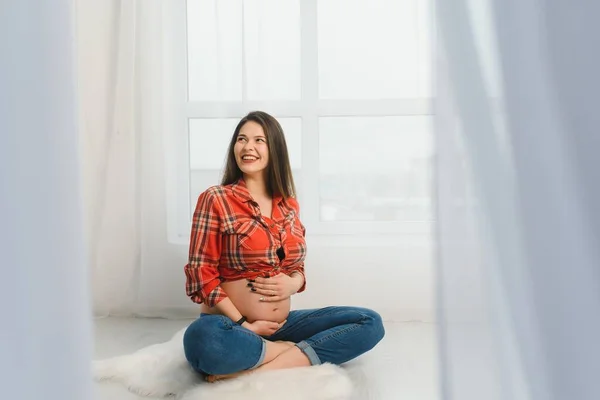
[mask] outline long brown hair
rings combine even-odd
[[[236,127],[229,146],[226,164],[221,184],[226,185],[234,183],[242,178],[243,174],[236,161],[234,151],[234,147],[241,129],[245,123],[252,121],[259,124],[262,128],[266,136],[269,155],[269,160],[266,170],[266,188],[271,196],[280,195],[284,198],[295,197],[296,192],[292,174],[286,142],[282,127],[274,117],[262,111],[253,111],[242,118]]]

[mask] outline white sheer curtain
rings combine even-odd
[[[81,140],[82,144],[86,222],[86,237],[88,241],[94,309],[95,315],[131,315],[135,310],[141,276],[141,219],[142,207],[141,194],[142,151],[149,134],[143,109],[144,101],[157,96],[155,88],[160,86],[156,79],[148,76],[149,62],[144,58],[146,50],[152,46],[160,47],[160,40],[154,40],[160,32],[160,1],[113,0],[96,2],[76,1]],[[142,91],[147,99],[140,99]]]
[[[445,0],[436,2],[442,48],[438,62],[437,140],[438,296],[442,366],[443,399],[600,399],[600,348],[596,343],[600,335],[600,167],[596,153],[600,147],[600,114],[595,109],[600,88],[600,63],[598,18],[600,3],[584,1],[558,2],[539,0],[495,0],[481,1]]]
[[[136,13],[137,1],[77,1],[77,35],[79,70],[81,136],[82,140],[86,223],[95,314],[99,315],[130,310],[135,299],[136,281],[139,270],[139,230],[137,218],[139,200],[137,194],[137,134],[135,117],[136,103],[135,95],[137,46],[136,27]]]
[[[72,2],[65,0],[50,2],[30,0],[2,1],[0,16],[0,198],[0,314],[3,320],[0,335],[0,383],[3,398],[18,399],[91,399],[91,385],[89,368],[92,349],[89,293],[83,240],[82,207],[76,114],[75,57],[72,39],[74,31]]]

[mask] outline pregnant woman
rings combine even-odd
[[[190,365],[210,382],[253,371],[316,365],[323,363],[342,364],[372,349],[385,335],[380,315],[370,309],[355,307],[329,307],[317,309],[291,311],[291,296],[305,290],[304,262],[306,253],[305,230],[299,218],[299,209],[284,135],[278,120],[263,112],[252,112],[243,118],[236,127],[229,147],[226,168],[221,185],[209,188],[199,196],[193,219],[188,263],[185,268],[187,294],[193,302],[201,304],[201,316],[187,328],[184,337],[184,353]]]

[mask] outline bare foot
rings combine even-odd
[[[226,375],[209,375],[206,377],[206,381],[210,383],[214,383],[223,380],[232,379],[242,375],[245,374],[252,372],[253,371],[242,371],[242,372]]]
[[[310,366],[311,363],[308,357],[296,346],[288,347],[288,350],[278,356],[270,362],[264,364],[252,371],[256,371],[256,372],[280,369],[294,368],[297,367]]]
[[[267,341],[267,353],[263,362],[261,366],[267,364],[276,358],[281,354],[285,352],[291,348],[295,346],[295,343],[290,341],[279,341],[271,342]],[[253,369],[225,375],[209,375],[206,377],[206,381],[212,383],[223,380],[232,379],[237,377],[243,375],[250,373],[257,369]]]

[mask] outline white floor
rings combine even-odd
[[[386,323],[386,336],[380,344],[370,352],[345,365],[353,376],[360,375],[361,386],[356,388],[355,399],[366,400],[438,400],[437,362],[435,325],[420,323]],[[174,333],[188,324],[190,320],[107,318],[95,320],[95,358],[100,359],[132,352],[143,347],[168,340]],[[95,383],[96,400],[138,400],[143,398],[128,392],[124,387],[110,383]]]

